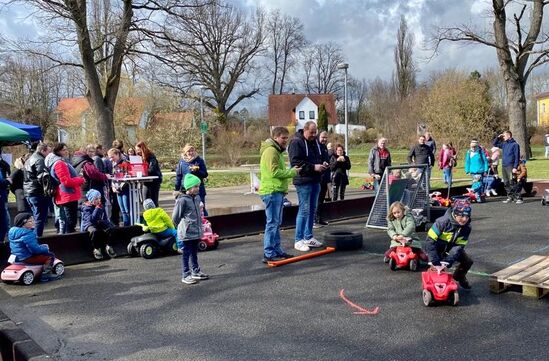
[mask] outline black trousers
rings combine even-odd
[[[59,205],[59,207],[62,207],[65,214],[66,220],[66,233],[73,233],[76,231],[76,227],[78,215],[78,201],[72,201],[74,202],[70,202],[63,204]]]
[[[149,198],[152,200],[157,207],[159,206],[158,202],[159,198],[159,194],[161,182],[150,182],[148,183],[144,183],[143,186],[142,192],[143,200]]]
[[[119,207],[117,194],[112,191],[111,187],[109,187],[109,197],[111,204],[111,215],[110,219],[113,224],[117,226],[119,225],[120,219],[120,207]]]
[[[92,243],[94,249],[104,249],[109,240],[109,234],[104,230],[100,228],[96,227],[92,225],[87,228],[87,232],[90,234],[90,239]]]
[[[458,264],[453,274],[454,278],[455,279],[459,281],[460,280],[464,279],[467,273],[472,266],[474,262],[473,261],[468,255],[465,251],[463,251],[460,256],[458,260],[457,259]]]
[[[322,219],[321,215],[321,211],[322,205],[325,201],[326,194],[328,189],[328,184],[322,181],[321,180],[320,187],[320,192],[319,194],[318,203],[315,216],[315,223],[319,223]]]
[[[339,198],[340,200],[344,200],[346,185],[344,184],[339,184],[341,185],[334,184],[332,188],[333,190],[333,196],[332,200],[335,201],[337,201],[338,197],[338,193],[339,194]]]

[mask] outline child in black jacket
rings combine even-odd
[[[330,168],[332,173],[332,177],[333,201],[337,201],[338,197],[342,200],[344,199],[346,186],[349,184],[349,180],[347,172],[351,167],[351,163],[349,157],[345,155],[345,151],[344,147],[340,144],[336,145],[335,153],[333,153],[330,159]]]

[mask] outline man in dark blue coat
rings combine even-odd
[[[506,192],[508,196],[504,203],[508,203],[512,201],[512,199],[509,195],[513,192],[510,191],[514,188],[514,179],[513,174],[517,173],[517,169],[520,162],[520,146],[512,137],[511,131],[506,131],[501,134],[493,141],[493,145],[502,149],[502,175]]]

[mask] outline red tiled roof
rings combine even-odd
[[[549,92],[544,92],[542,93],[537,94],[533,97],[537,100],[547,98],[549,98]]]
[[[318,106],[324,102],[328,116],[328,124],[338,124],[335,102],[335,94],[283,94],[281,95],[270,95],[268,99],[269,115],[269,126],[287,126],[296,124],[295,108],[306,96],[310,99]]]
[[[184,111],[186,112],[181,112],[159,113],[154,115],[150,123],[150,127],[155,127],[160,126],[166,124],[176,124],[183,128],[190,128],[192,125],[192,121],[194,114],[192,111]]]
[[[79,126],[82,122],[82,118],[85,113],[90,111],[90,106],[86,97],[79,97],[77,98],[67,98],[61,99],[57,107],[58,119],[57,123],[59,126],[66,127]],[[139,98],[119,98],[116,103],[115,108],[115,118],[120,120],[127,125],[138,125],[145,108],[145,99]]]

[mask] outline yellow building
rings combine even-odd
[[[537,121],[536,126],[549,126],[549,92],[545,92],[536,95],[535,97],[537,106]]]

